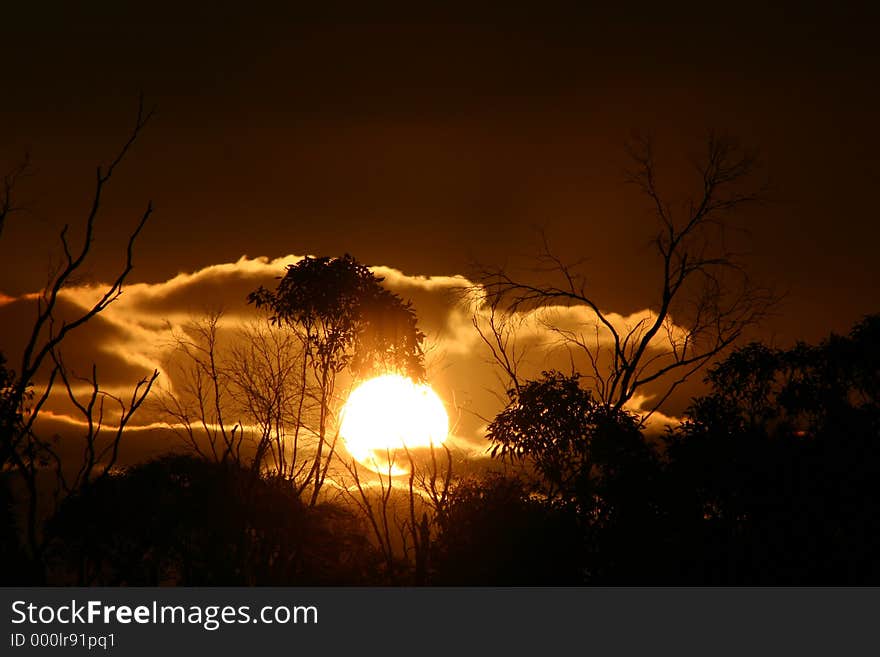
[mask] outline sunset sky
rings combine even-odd
[[[125,237],[151,198],[156,209],[137,247],[130,283],[116,307],[69,346],[80,365],[96,361],[108,384],[124,388],[161,360],[170,323],[222,306],[230,318],[250,312],[244,297],[259,284],[269,285],[296,256],[353,254],[414,303],[430,342],[429,375],[444,400],[478,414],[495,413],[494,376],[455,294],[481,264],[527,263],[538,250],[540,228],[563,259],[582,259],[603,310],[623,317],[641,314],[657,293],[656,264],[649,243],[655,229],[649,205],[624,180],[626,141],[635,130],[655,136],[662,184],[679,191],[691,173],[687,163],[709,128],[731,134],[760,149],[769,200],[735,218],[753,277],[786,294],[779,308],[755,336],[782,346],[846,330],[863,315],[878,310],[877,206],[880,94],[875,80],[880,61],[875,22],[861,9],[772,9],[735,4],[611,14],[563,4],[540,15],[518,7],[480,13],[349,12],[347,24],[317,13],[223,2],[185,10],[168,3],[139,4],[99,2],[90,5],[21,3],[4,9],[0,169],[9,170],[29,152],[33,171],[15,191],[26,211],[10,218],[1,239],[0,346],[12,355],[34,310],[24,296],[43,286],[64,223],[80,226],[89,206],[95,165],[110,158],[131,128],[139,92],[158,111],[108,189],[88,276],[103,281],[118,269]],[[481,422],[465,412],[461,432],[469,441],[478,435]],[[85,288],[72,291],[65,304],[89,296]]]

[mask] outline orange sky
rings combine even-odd
[[[291,254],[339,255],[348,251],[367,264],[392,268],[411,276],[469,276],[473,262],[498,263],[537,252],[535,227],[543,227],[561,256],[584,258],[602,308],[625,316],[643,310],[657,287],[648,241],[654,229],[648,207],[623,181],[624,143],[633,129],[655,134],[664,184],[678,191],[691,155],[708,127],[727,131],[760,148],[772,201],[737,218],[749,264],[756,277],[788,295],[757,337],[783,344],[846,330],[862,315],[878,310],[877,209],[880,92],[873,81],[880,62],[871,17],[861,9],[783,10],[740,4],[685,11],[594,12],[571,3],[551,14],[513,6],[475,16],[388,12],[377,18],[351,13],[348,24],[317,11],[217,2],[206,11],[152,3],[148,10],[107,2],[81,9],[62,4],[38,10],[26,2],[6,9],[0,53],[7,64],[0,115],[0,165],[6,171],[30,151],[34,171],[18,189],[26,212],[11,219],[0,241],[0,293],[14,297],[40,288],[57,247],[57,232],[66,221],[78,226],[88,206],[95,165],[111,155],[130,126],[139,90],[160,110],[107,193],[89,277],[105,280],[119,263],[121,241],[149,198],[157,207],[138,247],[131,281],[161,287],[176,276],[248,257],[278,258]],[[213,292],[233,314],[256,277],[209,292],[187,288],[144,306],[158,323],[170,312],[198,311]],[[109,375],[134,374],[132,359],[119,359],[107,345],[127,338],[108,322],[83,344],[82,354],[104,363]],[[478,391],[484,380],[455,368],[476,368],[476,357],[467,353],[438,368],[443,395],[463,395],[461,379]],[[436,336],[449,328],[450,306],[413,287],[417,308]],[[11,352],[25,320],[4,322],[0,347]]]

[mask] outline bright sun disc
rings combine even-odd
[[[353,390],[343,408],[340,433],[350,454],[362,464],[373,466],[381,462],[387,463],[386,457],[388,450],[409,449],[440,445],[446,440],[448,432],[448,417],[442,401],[428,385],[415,383],[408,378],[394,374],[381,376],[365,381]],[[395,468],[396,473],[403,472]]]

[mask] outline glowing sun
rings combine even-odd
[[[448,432],[448,417],[442,401],[429,385],[415,383],[408,378],[398,375],[383,375],[364,382],[352,391],[342,410],[340,434],[349,452],[356,460],[369,467],[387,467],[389,451],[441,445],[446,440]],[[393,474],[406,472],[395,467]]]

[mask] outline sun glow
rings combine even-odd
[[[373,469],[380,468],[387,472],[390,453],[396,450],[421,448],[440,445],[446,440],[448,433],[448,418],[446,410],[440,398],[428,385],[415,383],[408,378],[394,374],[381,376],[365,381],[353,390],[342,410],[340,434],[350,454],[362,464]],[[392,474],[402,474],[407,472],[391,463]]]

